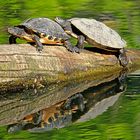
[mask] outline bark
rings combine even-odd
[[[115,55],[107,54],[103,54],[95,52],[85,50],[79,54],[75,53],[68,52],[64,47],[60,46],[44,46],[43,53],[38,53],[34,47],[30,45],[24,44],[16,44],[12,45],[0,45],[0,91],[14,90],[28,88],[36,86],[41,86],[52,83],[72,80],[77,79],[82,79],[88,77],[96,78],[100,77],[104,78],[107,74],[114,73],[114,71],[120,71],[123,67],[119,63],[118,59]],[[127,50],[127,56],[129,60],[128,69],[131,70],[136,69],[140,64],[140,51],[134,50]]]

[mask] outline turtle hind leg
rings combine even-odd
[[[18,38],[12,35],[9,37],[9,44],[16,44],[16,38]]]
[[[83,35],[79,35],[78,38],[77,44],[76,45],[80,50],[84,48],[84,44],[85,38]]]
[[[68,51],[73,52],[74,52],[72,44],[67,40],[65,40],[64,43],[64,45]]]
[[[71,43],[67,40],[64,42],[64,45],[67,49],[68,51],[73,52],[79,53],[80,51],[80,50],[77,46],[73,47]]]
[[[121,65],[124,67],[128,64],[128,60],[126,54],[126,50],[123,48],[119,50],[119,56],[118,57]]]
[[[36,125],[40,123],[42,118],[42,112],[40,111],[36,113],[35,113],[33,117],[33,124]]]
[[[34,40],[36,45],[37,45],[37,51],[40,52],[42,51],[43,47],[42,43],[40,42],[40,38],[36,35],[34,35],[33,40]]]

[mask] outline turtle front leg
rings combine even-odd
[[[9,37],[9,44],[16,44],[16,38],[18,38],[12,35]]]
[[[81,48],[82,50],[84,48],[84,44],[85,38],[83,35],[79,35],[78,38],[78,40],[76,45],[80,50],[81,52]]]
[[[34,35],[33,37],[33,41],[34,39],[36,46],[37,44],[37,51],[40,52],[42,51],[43,47],[42,43],[40,42],[40,38],[36,35]]]
[[[78,105],[78,109],[82,112],[84,111],[85,106],[84,102],[84,98],[82,94],[77,94],[72,96],[68,99],[67,100],[64,104],[63,107],[63,109],[69,110],[72,109],[72,103],[75,99],[76,101],[74,102]]]
[[[121,65],[124,67],[128,64],[128,60],[126,54],[126,50],[123,48],[119,50],[119,57],[118,57]]]
[[[35,113],[33,117],[33,124],[35,125],[39,124],[42,120],[42,112],[40,111],[36,113]]]

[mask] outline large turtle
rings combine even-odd
[[[63,45],[70,51],[76,51],[76,47],[72,47],[71,43],[69,41],[70,36],[66,34],[61,26],[57,23],[52,20],[51,20],[47,18],[31,18],[33,19],[29,19],[19,25],[12,27],[8,28],[8,32],[12,35],[9,38],[9,43],[11,44],[16,43],[16,38],[18,38],[23,39],[30,43],[35,43],[37,46],[38,51],[40,51],[43,49],[43,45],[42,44],[62,45]]]
[[[84,42],[86,42],[98,48],[110,51],[117,52],[120,63],[122,66],[126,66],[128,62],[125,51],[124,47],[126,46],[126,42],[122,39],[118,33],[107,26],[103,23],[95,20],[96,19],[78,18],[73,18],[66,20],[63,19],[59,17],[57,17],[56,16],[55,21],[60,24],[67,34],[68,34],[78,39],[77,44],[76,46],[81,49],[83,46]]]

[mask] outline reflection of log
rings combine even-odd
[[[0,125],[5,125],[15,123],[19,120],[30,114],[34,113],[40,110],[51,106],[61,101],[65,100],[69,97],[76,93],[83,92],[81,91],[85,90],[90,87],[98,85],[105,82],[110,81],[118,77],[119,73],[117,73],[113,75],[112,74],[108,75],[107,74],[105,79],[102,79],[102,77],[101,77],[95,80],[87,80],[79,82],[74,82],[74,81],[71,83],[60,85],[61,86],[52,85],[47,88],[44,88],[38,89],[37,93],[34,96],[33,91],[34,90],[28,90],[21,93],[22,94],[16,93],[12,94],[2,97],[4,96],[1,96],[0,101]],[[36,95],[38,94],[39,96]]]
[[[36,77],[38,81],[43,83],[47,81],[47,83],[54,82],[56,82],[70,80],[78,78],[82,78],[86,76],[91,76],[98,77],[102,75],[102,74],[107,75],[105,74],[110,73],[118,70],[121,69],[121,68],[117,59],[114,55],[104,54],[104,55],[99,53],[91,52],[85,50],[81,54],[73,53],[68,52],[64,47],[50,46],[52,47],[48,46],[44,47],[44,49],[42,53],[38,53],[35,48],[29,45],[0,45],[0,90],[5,90],[13,88],[20,88],[29,87],[36,81],[35,78]],[[135,66],[140,64],[140,51],[128,51],[127,54],[129,61],[129,67]]]
[[[117,101],[119,97],[122,93],[118,93],[118,94],[112,96],[104,99],[99,102],[96,103],[85,115],[81,116],[81,118],[75,122],[82,122],[92,119],[96,118],[97,116],[102,114],[104,112],[110,107],[114,105],[113,104]]]
[[[90,88],[90,90],[87,90],[82,93],[84,97],[86,100],[86,112],[82,115],[80,117],[76,122],[80,122],[85,121],[92,119],[96,117],[104,112],[116,102],[121,94],[125,91],[127,87],[126,82],[126,77],[124,78],[123,76],[123,81],[122,79],[120,83],[117,78],[111,81],[107,82],[106,82],[95,87]]]

